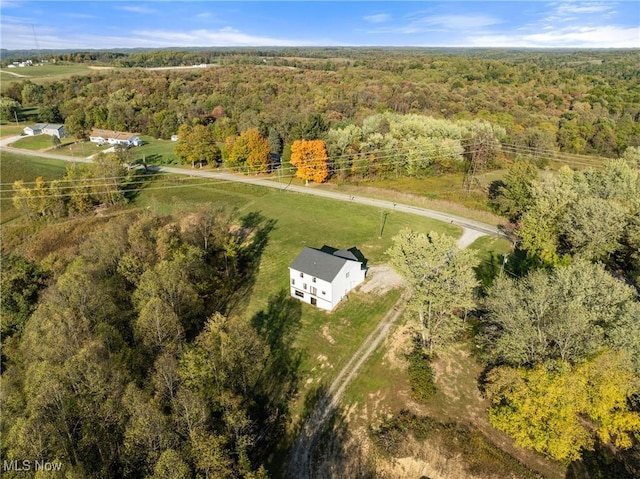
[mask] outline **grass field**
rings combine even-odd
[[[491,182],[500,179],[504,176],[504,170],[495,170],[478,176],[478,182],[475,188],[468,195],[463,186],[464,173],[450,173],[441,175],[418,178],[408,177],[369,181],[352,184],[412,194],[432,200],[450,201],[461,204],[469,208],[490,211],[487,201],[487,191]]]
[[[178,160],[175,155],[174,150],[176,143],[169,140],[156,139],[148,136],[141,136],[140,138],[145,142],[142,146],[133,148],[131,152],[134,160],[141,160],[144,158],[148,164],[169,165],[174,164],[178,164]]]
[[[111,145],[98,146],[97,144],[86,141],[82,141],[80,142],[68,144],[59,149],[56,153],[64,155],[72,156],[81,158],[85,158],[105,150],[109,148]]]
[[[29,157],[3,152],[0,164],[0,181],[2,184],[2,192],[0,198],[0,225],[19,217],[19,213],[13,208],[11,187],[14,181],[22,179],[26,182],[34,181],[36,177],[41,176],[47,180],[61,178],[65,173],[68,162]]]
[[[44,134],[33,136],[26,136],[11,144],[11,146],[17,148],[33,150],[42,150],[53,149],[54,147],[52,136]],[[61,151],[64,146],[73,142],[73,139],[69,138],[61,138],[61,147],[59,151]]]
[[[0,90],[5,90],[11,83],[29,80],[35,83],[40,83],[57,79],[66,78],[74,75],[83,74],[89,74],[94,71],[86,65],[76,64],[47,64],[45,65],[11,69],[5,68],[0,69],[0,73],[1,85]]]
[[[215,183],[211,186],[150,190],[141,194],[135,202],[138,206],[164,213],[205,202],[229,205],[238,208],[241,214],[257,211],[276,222],[261,260],[260,268],[252,294],[245,305],[244,314],[250,317],[259,311],[267,308],[268,301],[284,289],[288,292],[289,284],[288,266],[304,246],[320,247],[326,244],[338,248],[358,247],[371,264],[386,262],[385,252],[391,245],[391,238],[402,228],[409,227],[422,231],[432,230],[457,236],[462,232],[457,227],[425,218],[397,213],[388,216],[382,238],[378,238],[382,217],[378,208],[276,190],[228,183]],[[351,294],[348,300],[330,314],[302,303],[301,329],[295,343],[306,353],[300,370],[303,378],[302,395],[315,385],[328,383],[339,372],[340,368],[396,301],[399,293],[394,291],[381,298],[374,298],[359,293]],[[297,402],[296,410],[300,412],[301,402]]]

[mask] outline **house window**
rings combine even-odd
[[[304,277],[304,273],[302,272],[300,272],[300,277],[303,278]]]
[[[346,278],[349,278],[350,272],[347,272],[346,274]]]
[[[313,295],[317,295],[317,288],[315,287],[311,287],[310,289],[310,293]]]
[[[295,293],[295,295],[301,298],[304,298],[304,293],[302,291],[296,290]]]
[[[307,287],[307,283],[304,283],[303,285],[303,289],[305,289],[306,291]]]
[[[316,277],[313,277],[312,280],[313,283],[316,283]]]
[[[293,277],[291,280],[291,284],[294,285],[295,285],[295,280]]]

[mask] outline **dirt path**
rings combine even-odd
[[[369,335],[330,385],[324,397],[319,400],[313,412],[304,425],[294,444],[289,461],[286,477],[293,479],[303,479],[312,477],[311,452],[324,424],[332,415],[344,392],[363,364],[378,346],[387,336],[392,325],[403,313],[407,298],[404,294],[379,323],[373,332]]]

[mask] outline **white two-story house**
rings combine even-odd
[[[289,266],[290,274],[290,280],[291,296],[322,309],[331,310],[353,289],[365,280],[366,268],[364,264],[351,250],[340,250],[331,252],[305,247]]]

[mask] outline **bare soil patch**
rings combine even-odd
[[[360,291],[368,294],[370,293],[378,296],[382,296],[390,290],[399,288],[404,285],[404,280],[391,266],[384,264],[370,267],[367,273],[369,279],[361,286]]]

